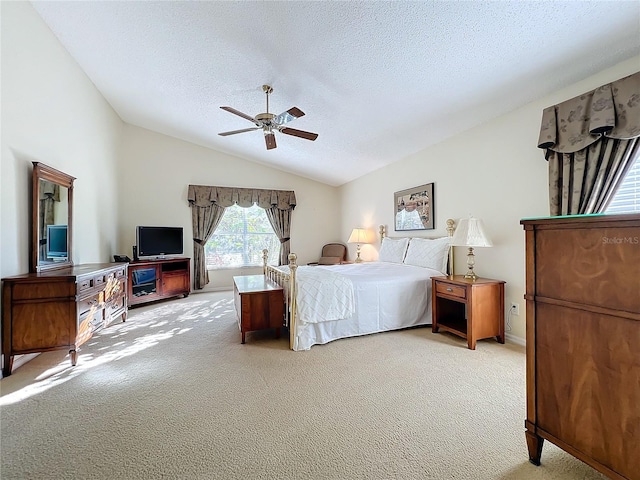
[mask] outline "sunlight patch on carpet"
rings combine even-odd
[[[68,357],[38,376],[35,382],[16,391],[5,394],[0,399],[0,406],[13,404],[43,392],[55,386],[68,381],[98,366],[134,355],[139,352],[158,345],[162,342],[193,329],[184,322],[197,322],[201,319],[221,318],[227,316],[233,308],[233,301],[221,300],[216,302],[191,300],[187,302],[174,302],[152,306],[130,311],[127,322],[113,324],[95,334],[85,346],[85,353],[82,348],[78,349],[78,357],[76,366],[71,366]],[[87,347],[92,347],[91,352],[87,352]],[[153,333],[148,332],[153,328]],[[140,336],[135,336],[140,331]]]

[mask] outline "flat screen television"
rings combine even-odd
[[[47,225],[47,239],[46,243],[47,253],[47,258],[60,259],[66,259],[68,256],[68,245],[67,241],[68,237],[68,225]]]
[[[143,226],[138,226],[136,230],[136,240],[138,256],[143,257],[154,256],[177,255],[183,253],[183,227],[165,227]]]

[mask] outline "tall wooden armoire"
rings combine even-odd
[[[526,355],[527,395],[526,436],[531,462],[539,466],[544,438],[611,478],[618,479],[640,479],[640,214],[623,215],[590,215],[521,220],[526,236]]]

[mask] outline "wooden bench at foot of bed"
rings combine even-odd
[[[284,313],[284,306],[283,288],[268,279],[263,275],[249,275],[245,276],[234,276],[234,294],[235,306],[238,318],[238,323],[241,334],[241,343],[245,344],[245,333],[248,332],[272,328],[276,329],[276,338],[280,338],[280,329],[283,325]]]

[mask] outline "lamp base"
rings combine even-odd
[[[469,270],[464,276],[464,278],[471,279],[474,281],[478,278],[478,277],[473,270]]]
[[[468,247],[467,262],[468,270],[467,272],[464,276],[464,278],[471,279],[474,281],[478,278],[473,269],[474,269],[475,261],[475,256],[473,252],[473,247]]]
[[[360,256],[360,251],[361,247],[360,244],[357,244],[357,248],[356,251],[357,255],[355,260],[353,261],[356,263],[362,263],[363,261]]]

